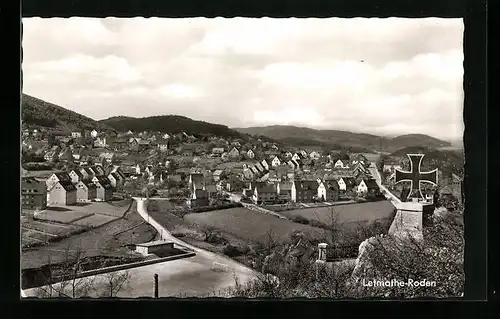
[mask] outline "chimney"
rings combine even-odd
[[[326,252],[328,244],[324,243],[319,243],[318,246],[319,253],[318,258],[319,262],[320,261],[326,262]]]

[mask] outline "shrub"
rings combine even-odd
[[[223,249],[223,253],[229,257],[237,257],[249,253],[251,249],[247,246],[233,245],[228,245]]]

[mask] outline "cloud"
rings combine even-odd
[[[463,131],[462,115],[463,93],[463,55],[462,50],[463,24],[460,19],[363,19],[249,19],[239,18],[147,19],[143,18],[123,19],[112,18],[100,19],[81,18],[59,19],[23,18],[23,72],[24,92],[61,105],[97,119],[118,115],[139,116],[178,114],[231,126],[290,124],[329,129],[342,129],[369,133],[388,134],[424,133],[443,138],[461,138]]]

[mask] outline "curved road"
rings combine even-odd
[[[179,239],[173,236],[167,229],[157,222],[148,214],[147,209],[147,200],[140,198],[134,198],[137,203],[137,210],[143,219],[149,223],[160,233],[163,240],[171,241],[178,245],[189,249],[193,251],[198,255],[209,259],[219,263],[227,265],[228,267],[237,272],[247,273],[251,274],[256,272],[252,269],[227,257],[222,256],[186,243]]]
[[[129,269],[130,278],[128,284],[128,288],[119,292],[118,297],[128,298],[153,296],[153,282],[154,274],[158,274],[158,283],[159,297],[173,296],[178,297],[201,297],[214,296],[213,294],[234,286],[236,277],[239,283],[245,283],[257,277],[258,273],[254,270],[226,257],[192,246],[172,236],[168,230],[154,221],[147,212],[147,200],[140,198],[134,198],[137,202],[137,212],[162,234],[162,238],[194,251],[196,255],[192,257],[148,265]],[[105,286],[102,275],[86,277],[91,280],[95,279],[94,286],[96,291],[102,290]],[[214,262],[225,265],[226,271],[213,271]],[[24,290],[25,295],[32,296],[36,293],[36,288]],[[89,297],[98,297],[94,291]]]

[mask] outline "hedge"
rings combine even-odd
[[[209,212],[210,211],[226,209],[239,207],[243,207],[243,204],[239,203],[229,203],[225,204],[222,204],[211,206],[198,207],[192,208],[190,212],[193,213]]]

